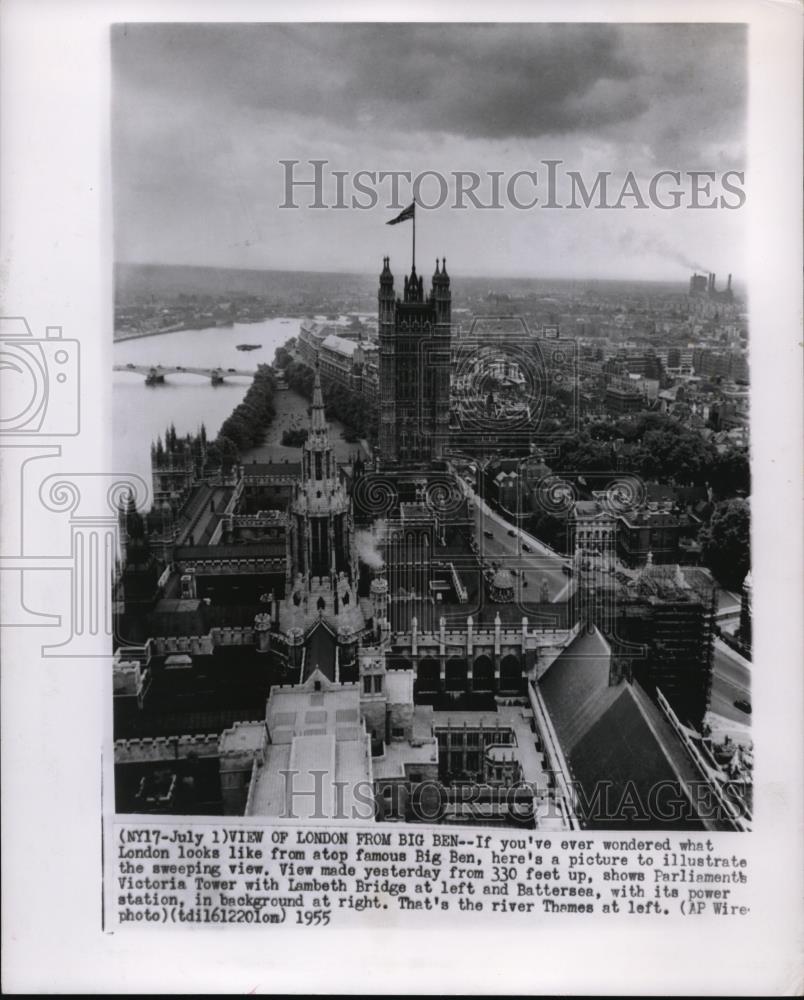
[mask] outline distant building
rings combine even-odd
[[[633,675],[649,693],[661,690],[682,722],[699,730],[709,706],[712,676],[715,600],[715,588],[711,577],[705,569],[675,565],[654,565],[650,559],[637,577],[618,591],[615,635],[620,641],[643,647],[643,654],[631,660]]]
[[[607,386],[605,393],[604,404],[608,413],[616,416],[640,411],[646,407],[645,395],[636,388],[620,382]]]
[[[310,367],[314,367],[317,361],[321,343],[329,334],[334,332],[334,327],[323,325],[313,320],[305,320],[301,323],[296,342],[297,351],[303,361]]]
[[[578,621],[597,624],[606,631],[610,631],[612,626],[612,604],[610,597],[615,566],[617,522],[616,517],[599,494],[595,499],[587,501],[582,500],[575,503],[569,517],[574,557],[573,567],[575,582],[575,616]]]
[[[657,565],[678,562],[681,552],[692,553],[699,551],[696,541],[707,506],[707,494],[705,489],[672,487],[657,483],[647,483],[645,489],[645,500],[637,508],[619,515],[617,529],[617,554],[628,567],[643,566],[649,560]]]
[[[748,383],[749,379],[748,354],[743,350],[719,350],[703,347],[693,349],[693,367],[696,376],[703,377],[731,379],[736,382]]]
[[[663,564],[677,561],[679,553],[680,521],[678,516],[671,510],[658,509],[654,510],[644,508],[627,515],[621,515],[618,521],[617,547],[619,556],[627,566],[643,566],[651,555],[656,563]]]
[[[691,276],[689,286],[689,293],[691,296],[700,295],[705,295],[709,284],[708,275],[700,275],[696,273]]]
[[[188,498],[194,485],[204,474],[207,458],[207,444],[206,435],[202,427],[201,433],[195,437],[190,435],[180,438],[172,426],[166,431],[164,445],[161,438],[151,447],[152,493],[154,507],[167,509],[175,514]]]
[[[375,341],[363,340],[359,332],[356,339],[344,336],[348,328],[320,324],[312,320],[304,320],[297,338],[297,351],[302,361],[310,367],[314,367],[318,364],[323,377],[355,392],[365,395],[368,400],[376,400],[379,387],[378,350]]]
[[[363,361],[362,345],[358,342],[330,333],[322,341],[319,347],[318,360],[322,375],[345,385],[350,385],[353,369],[357,367],[362,367]]]
[[[733,302],[732,275],[728,274],[727,287],[723,290],[718,290],[716,286],[716,274],[700,275],[696,273],[690,278],[689,295],[696,297],[707,297],[714,300],[729,303]]]

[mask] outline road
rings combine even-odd
[[[507,567],[516,569],[517,598],[522,601],[539,601],[542,581],[547,580],[550,601],[564,600],[568,578],[563,571],[561,558],[544,549],[538,552],[528,553],[523,550],[518,531],[493,513],[486,513],[468,485],[467,493],[474,502],[476,521],[476,535],[484,560],[499,562]],[[734,702],[741,699],[751,703],[751,664],[716,637],[713,656],[713,679],[710,710],[723,718],[742,725],[750,725],[752,717],[735,706]],[[521,589],[522,580],[527,580],[527,589]],[[483,532],[490,532],[492,537],[487,538]]]
[[[717,637],[714,644],[712,692],[710,710],[714,713],[736,722],[746,725],[750,724],[751,717],[734,706],[734,701],[743,699],[751,703],[751,668],[749,663],[732,650]]]
[[[177,540],[178,544],[183,545],[190,544],[189,539],[192,538],[192,545],[204,544],[208,528],[213,519],[217,517],[225,507],[232,492],[232,487],[215,487],[203,486],[203,501],[200,501],[191,521],[185,528]]]
[[[541,601],[541,590],[543,581],[547,581],[549,602],[564,600],[569,577],[563,571],[564,560],[546,548],[536,551],[533,543],[521,540],[519,531],[500,517],[489,511],[467,486],[467,494],[474,504],[476,523],[476,537],[484,563],[496,562],[513,571],[516,586],[515,595],[520,602],[536,603]],[[523,545],[529,545],[534,551],[526,552]],[[522,587],[524,581],[528,586]]]

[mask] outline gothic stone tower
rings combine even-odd
[[[379,292],[380,404],[379,450],[381,467],[424,467],[443,458],[447,445],[449,429],[451,293],[445,258],[440,268],[437,260],[429,299],[424,297],[423,279],[417,275],[414,264],[409,277],[405,277],[403,299],[396,298],[394,290],[394,281],[387,256],[383,261]]]
[[[302,453],[302,474],[291,503],[288,573],[294,580],[300,574],[309,587],[310,577],[330,578],[333,590],[341,572],[354,581],[355,563],[350,500],[340,479],[329,439],[318,367],[316,365],[310,428]]]

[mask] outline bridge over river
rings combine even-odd
[[[126,365],[113,365],[114,372],[128,372],[144,376],[147,385],[164,384],[166,375],[191,375],[208,378],[213,385],[222,384],[227,377],[240,377],[253,378],[256,374],[256,370],[229,368],[208,368],[189,366],[173,366],[126,364]]]

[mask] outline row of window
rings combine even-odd
[[[471,747],[485,747],[496,744],[510,744],[514,742],[513,733],[507,729],[496,729],[470,730],[436,730],[439,749]]]
[[[368,674],[363,676],[363,690],[364,694],[378,694],[383,692],[383,674],[372,675]]]

